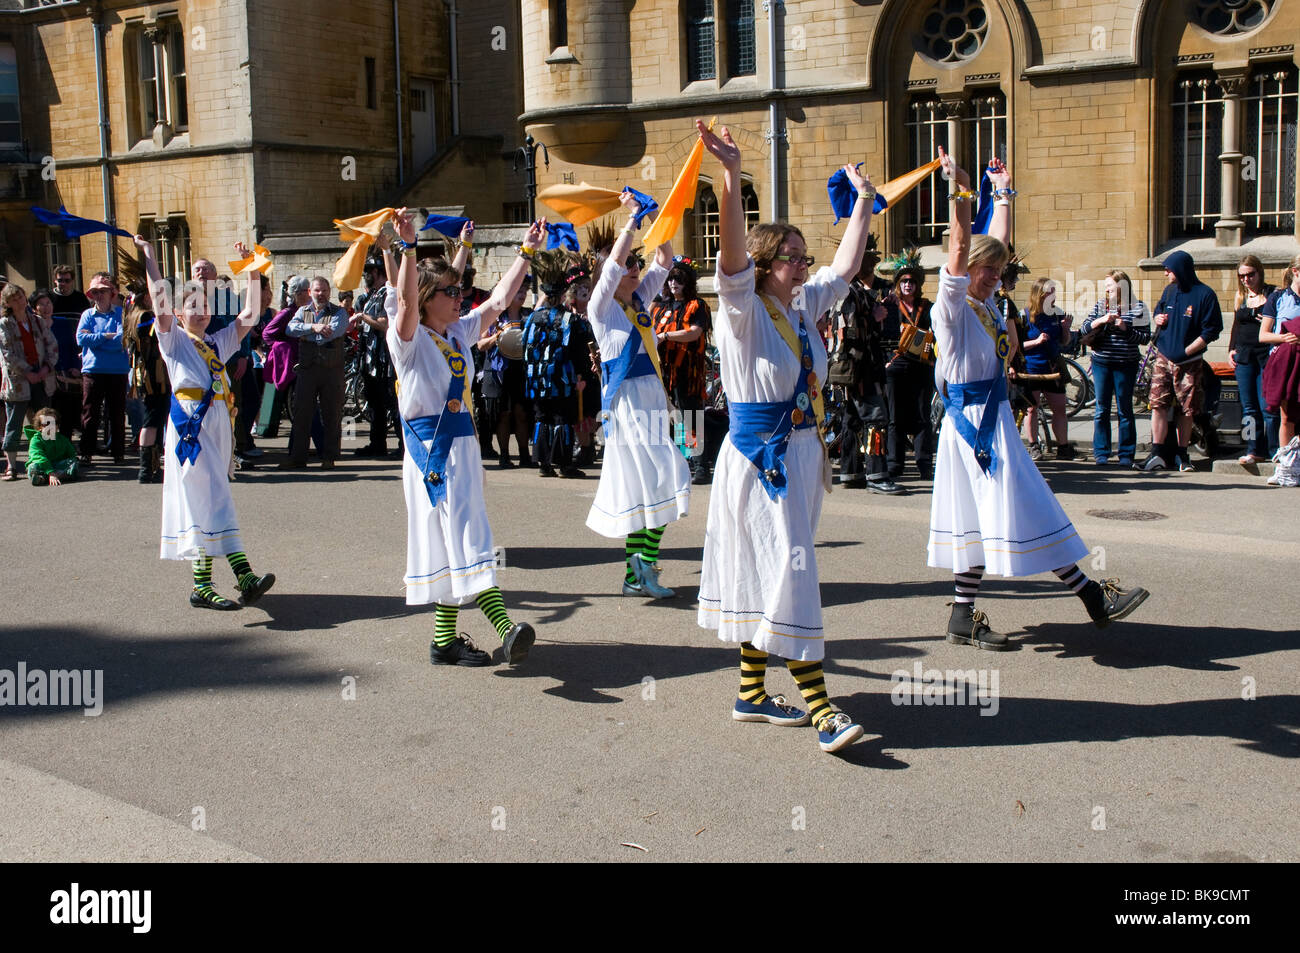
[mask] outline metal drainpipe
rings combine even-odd
[[[109,154],[109,127],[107,107],[103,28],[96,12],[92,21],[95,52],[96,83],[99,118],[100,158],[104,220],[111,225],[116,224],[113,209],[111,176],[108,162]],[[117,274],[114,236],[106,231],[105,238],[107,262],[105,270]]]
[[[403,185],[405,180],[404,161],[403,112],[402,77],[401,68],[398,0],[392,0],[392,8],[394,32],[396,109],[397,131],[398,184]]]
[[[453,137],[459,135],[459,85],[460,81],[458,67],[458,42],[457,37],[458,15],[456,0],[448,0],[450,61],[451,113],[452,133]]]
[[[770,153],[769,166],[771,201],[771,220],[776,221],[780,219],[780,199],[781,177],[780,144],[785,135],[778,129],[779,115],[778,101],[772,97],[769,102]],[[777,10],[783,7],[783,0],[765,0],[764,5],[768,15],[769,63],[769,89],[775,92],[778,88],[778,43]]]

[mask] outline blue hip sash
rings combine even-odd
[[[783,402],[730,402],[729,407],[730,427],[729,438],[738,451],[757,468],[760,480],[769,498],[775,501],[785,497],[788,491],[786,469],[784,460],[792,430],[812,428],[815,424],[812,413],[806,413],[798,426],[792,424],[792,412],[798,409],[795,399]]]
[[[209,386],[195,409],[187,414],[174,394],[172,395],[169,414],[177,433],[176,456],[182,465],[187,462],[195,463],[202,448],[200,440],[200,436],[203,420],[214,398],[214,389]]]
[[[1005,379],[1000,372],[996,377],[964,384],[946,384],[943,400],[947,417],[951,420],[958,433],[973,451],[977,462],[985,474],[991,475],[996,472],[997,460],[993,448],[993,441],[998,415],[998,405],[1008,400]],[[978,430],[961,411],[966,407],[978,405],[982,407]]]
[[[432,505],[436,507],[447,496],[447,480],[446,465],[452,443],[456,437],[474,435],[475,431],[472,416],[468,411],[462,410],[456,413],[445,413],[410,419],[402,418],[406,450],[423,475],[425,488]],[[424,441],[432,439],[432,446],[426,450]]]

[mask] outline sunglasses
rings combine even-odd
[[[908,277],[904,277],[899,279],[899,284],[916,284],[916,279]]]
[[[460,299],[463,295],[463,289],[458,285],[455,284],[436,289],[435,293],[442,293],[452,299]]]
[[[811,256],[802,256],[778,255],[773,257],[773,261],[786,262],[797,264],[801,263],[810,269],[815,263],[815,258]]]
[[[94,288],[88,289],[87,293],[91,295],[106,294],[113,294],[113,289],[104,288]]]

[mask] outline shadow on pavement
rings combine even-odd
[[[282,650],[248,632],[219,637],[192,635],[141,638],[87,627],[72,629],[52,625],[30,628],[0,627],[0,667],[16,673],[19,661],[25,663],[27,671],[102,670],[105,711],[116,704],[161,694],[223,688],[319,685],[338,686],[336,671],[306,665],[307,653]],[[0,719],[74,714],[83,718],[80,707],[0,705]]]
[[[502,547],[503,567],[533,570],[584,567],[608,567],[611,573],[619,572],[624,563],[625,551],[620,541],[597,537],[589,547],[538,547],[520,546]],[[665,547],[660,550],[660,561],[677,560],[700,563],[703,557],[703,547]],[[846,541],[817,542],[816,549],[833,549],[865,545],[860,541]],[[664,579],[665,584],[671,585],[671,581]]]
[[[1140,491],[1177,489],[1218,491],[1237,490],[1267,491],[1271,489],[1256,477],[1253,481],[1204,483],[1196,480],[1197,474],[1182,474],[1170,470],[1143,472],[1115,468],[1061,464],[1052,464],[1042,468],[1042,474],[1055,493],[1108,495],[1121,496]],[[1207,461],[1199,461],[1203,469],[1197,472],[1203,476],[1210,472]]]
[[[390,597],[384,596],[337,593],[277,593],[273,591],[256,605],[256,610],[265,614],[267,618],[245,624],[246,629],[262,628],[272,631],[328,630],[348,622],[363,620],[383,621],[401,618],[426,611],[432,614],[433,606],[406,606],[404,595],[399,592]]]
[[[1119,669],[1132,669],[1165,666],[1201,671],[1231,672],[1241,670],[1241,666],[1220,661],[1300,649],[1300,632],[1293,630],[1267,630],[1235,628],[1172,626],[1123,620],[1101,631],[1090,623],[1039,625],[1027,627],[1025,636],[1014,641],[1037,652],[1055,652],[1059,658],[1091,657],[1098,665]]]
[[[1093,701],[1000,697],[996,716],[983,716],[978,705],[896,705],[888,692],[862,693],[843,699],[843,708],[870,732],[882,734],[888,746],[906,749],[950,748],[1120,741],[1136,738],[1201,737],[1233,739],[1247,749],[1283,758],[1300,758],[1300,695],[1261,696],[1250,702],[1237,697],[1147,705]]]

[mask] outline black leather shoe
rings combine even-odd
[[[1079,594],[1097,628],[1104,628],[1112,622],[1128,616],[1148,598],[1149,594],[1145,589],[1138,587],[1126,591],[1120,588],[1119,579],[1107,579],[1100,582],[1090,580]]]
[[[430,660],[433,665],[454,665],[468,667],[479,667],[489,665],[492,657],[487,653],[476,648],[466,635],[460,634],[453,642],[444,647],[438,647],[435,641],[430,644]]]
[[[240,594],[238,598],[240,605],[247,606],[254,604],[268,591],[272,588],[276,581],[275,574],[268,573],[255,579],[246,587],[241,587]]]
[[[988,615],[974,608],[972,603],[954,603],[947,634],[947,642],[955,644],[968,644],[978,648],[993,651],[1008,651],[1011,647],[1006,635],[990,630]]]
[[[503,642],[505,661],[510,665],[516,665],[525,660],[535,640],[535,632],[531,625],[524,623],[516,623],[508,632]]]
[[[906,495],[907,490],[903,487],[890,480],[880,480],[878,481],[866,481],[865,486],[871,492],[886,495]]]
[[[237,611],[242,607],[238,604],[226,599],[213,591],[206,594],[201,593],[197,590],[192,590],[190,597],[191,607],[211,609],[221,611]]]

